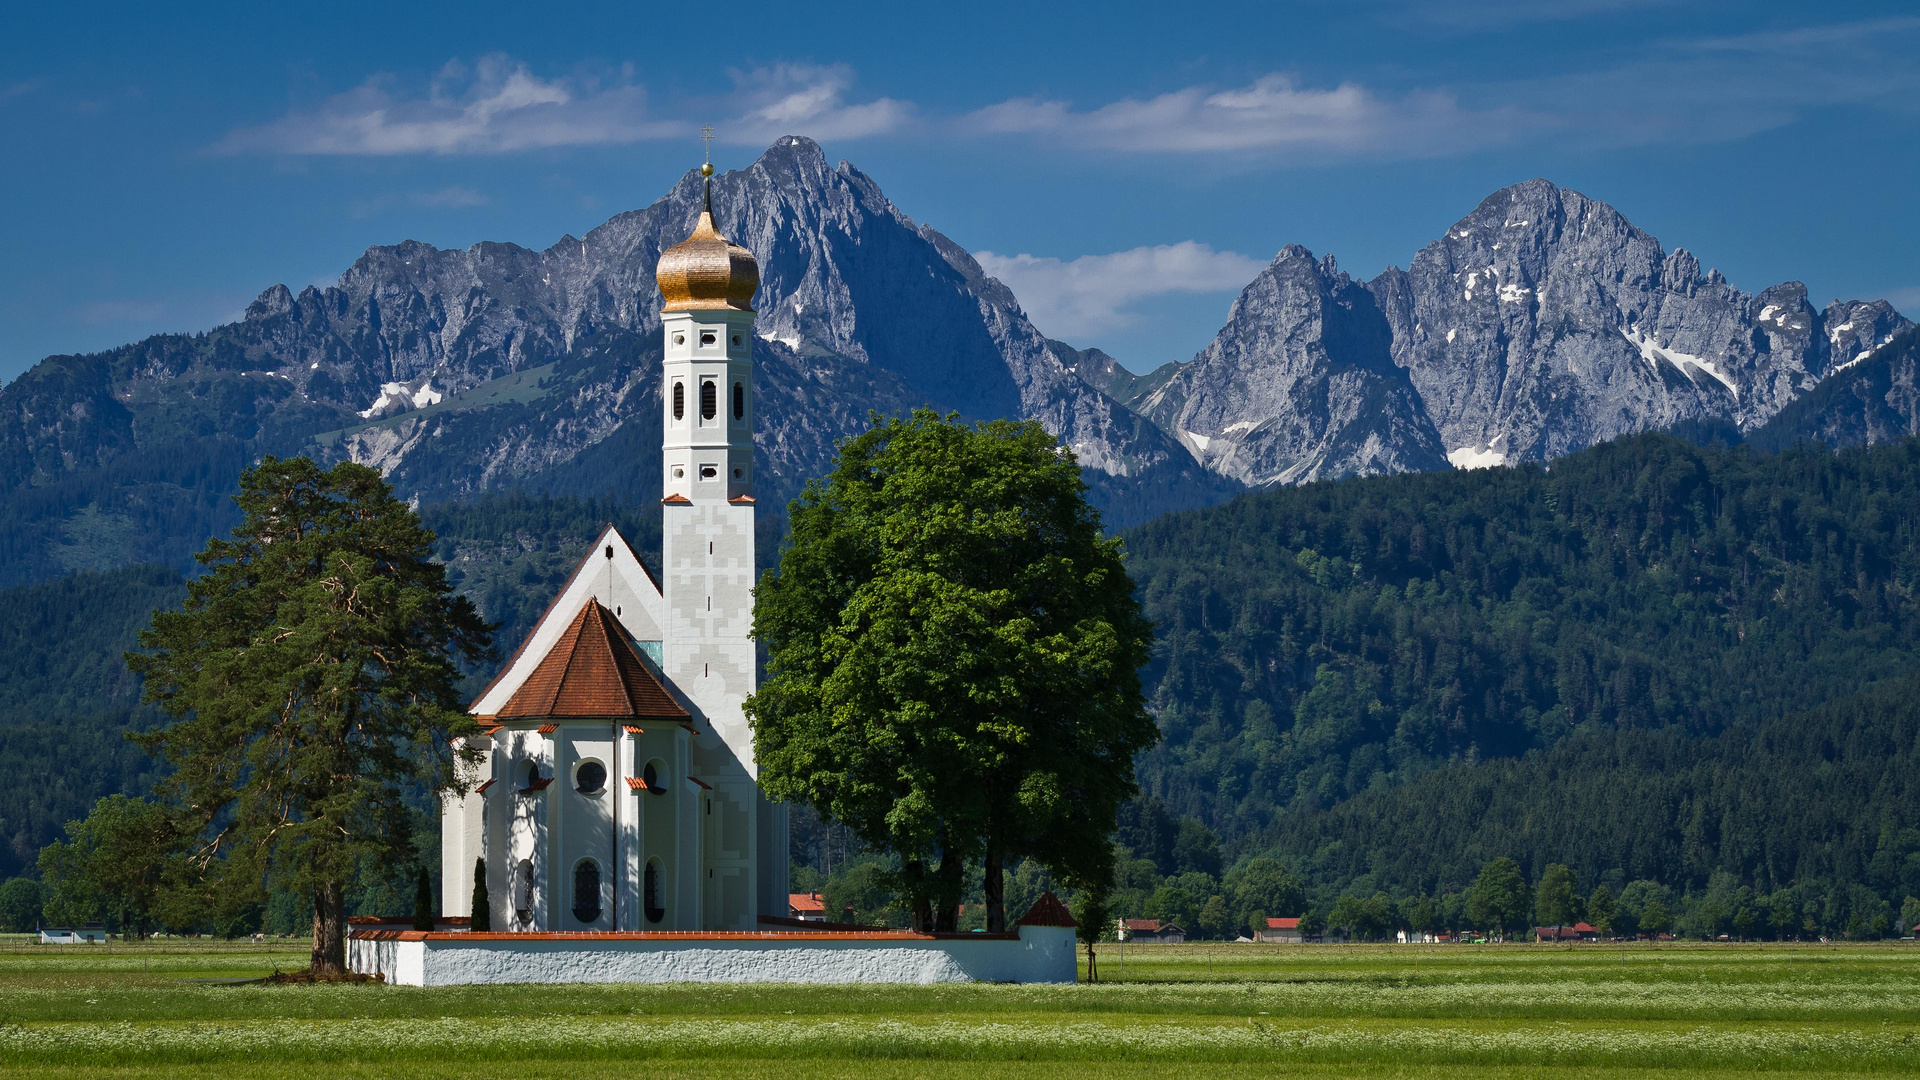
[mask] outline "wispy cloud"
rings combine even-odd
[[[1140,318],[1126,308],[1143,300],[1171,293],[1237,292],[1264,269],[1265,262],[1232,251],[1216,251],[1204,243],[1184,241],[1176,244],[1145,247],[1104,255],[1088,255],[1069,260],[1025,254],[1002,256],[985,250],[974,255],[985,270],[1011,288],[1032,322],[1050,336],[1068,338],[1093,336],[1136,324]]]
[[[42,81],[37,79],[8,84],[0,85],[0,102],[28,94],[38,89],[43,85]]]
[[[357,156],[497,154],[546,148],[625,144],[691,136],[698,122],[658,112],[630,66],[612,75],[542,78],[523,63],[495,53],[470,65],[450,61],[424,88],[409,94],[392,75],[374,76],[355,88],[261,125],[236,129],[213,146],[214,152]],[[851,103],[852,69],[843,66],[779,65],[732,73],[735,91],[701,108],[729,142],[764,143],[783,134],[804,133],[817,138],[850,139],[894,131],[913,113],[909,104],[889,98]]]
[[[1077,147],[1153,153],[1232,152],[1287,152],[1413,156],[1456,152],[1508,140],[1521,131],[1550,120],[1507,105],[1479,111],[1463,108],[1451,93],[1427,89],[1389,98],[1350,81],[1331,88],[1303,87],[1290,75],[1272,74],[1233,90],[1192,86],[1147,99],[1128,98],[1088,110],[1076,110],[1064,102],[1033,99],[1011,99],[972,113],[962,124],[978,132],[1048,136]]]
[[[853,139],[889,133],[901,128],[915,112],[909,103],[885,97],[862,103],[847,103],[846,96],[854,81],[853,70],[843,65],[825,66],[783,64],[752,70],[731,72],[736,85],[734,107],[739,110],[719,133],[730,142],[764,144],[782,135],[804,134],[816,139]]]
[[[435,191],[415,194],[412,201],[418,205],[431,208],[450,209],[463,209],[488,205],[491,200],[486,196],[469,188],[461,186],[451,186]]]
[[[487,154],[556,147],[627,143],[688,133],[686,123],[650,116],[645,91],[625,69],[612,81],[588,77],[541,79],[524,64],[498,54],[484,57],[470,67],[455,61],[445,66],[420,96],[405,96],[391,76],[375,76],[353,90],[329,98],[314,107],[294,111],[264,125],[235,130],[213,147],[217,152],[334,155]]]

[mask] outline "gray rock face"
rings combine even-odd
[[[1391,329],[1373,294],[1338,271],[1331,257],[1319,262],[1305,248],[1289,245],[1235,301],[1226,326],[1209,347],[1143,399],[1138,407],[1170,433],[1180,436],[1207,468],[1252,487],[1314,480],[1446,467],[1445,449],[1405,372],[1394,364]]]
[[[1417,255],[1407,271],[1390,270],[1371,283],[1394,325],[1394,359],[1406,368],[1455,461],[1542,460],[1630,432],[1661,428],[1686,419],[1724,418],[1747,430],[1761,425],[1830,370],[1833,342],[1827,316],[1812,309],[1799,282],[1775,286],[1756,297],[1740,292],[1682,248],[1667,255],[1657,241],[1605,204],[1537,179],[1497,192]],[[1905,321],[1882,305],[1834,305],[1834,312],[1863,314],[1845,334],[1885,334]]]
[[[1416,255],[1408,270],[1390,269],[1367,284],[1387,327],[1392,364],[1404,370],[1418,403],[1410,410],[1380,367],[1376,337],[1352,334],[1360,315],[1338,320],[1318,316],[1339,293],[1326,273],[1320,298],[1305,253],[1291,248],[1244,294],[1213,344],[1142,406],[1170,434],[1184,438],[1209,467],[1250,484],[1285,483],[1326,475],[1434,467],[1433,434],[1443,458],[1464,467],[1544,460],[1628,433],[1666,428],[1683,421],[1716,420],[1754,431],[1828,375],[1859,361],[1911,324],[1884,302],[1844,301],[1815,311],[1798,281],[1777,285],[1755,296],[1741,292],[1682,248],[1671,252],[1605,204],[1537,179],[1496,192]]]
[[[1855,330],[1842,328],[1845,322],[1863,323],[1861,310],[1845,311],[1836,323],[1830,306],[1828,320],[1832,337],[1838,337],[1849,348],[1864,349],[1849,358],[1844,348],[1835,347],[1835,371],[1815,389],[1791,403],[1749,438],[1751,443],[1764,450],[1777,451],[1802,440],[1815,440],[1834,447],[1876,443],[1920,434],[1920,327],[1906,327],[1870,350],[1849,337]],[[1874,307],[1874,315],[1884,315],[1883,309]]]

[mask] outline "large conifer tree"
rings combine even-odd
[[[455,595],[431,553],[432,535],[373,469],[345,462],[324,471],[307,458],[267,459],[243,475],[236,500],[245,516],[230,540],[212,540],[198,558],[209,570],[193,582],[180,610],[157,612],[128,665],[145,678],[145,690],[175,721],[136,739],[175,766],[158,793],[176,809],[185,832],[197,838],[191,856],[199,872],[218,889],[257,890],[267,881],[311,893],[314,906],[313,970],[324,975],[344,968],[345,896],[358,864],[367,856],[413,862],[408,791],[460,787],[451,741],[475,729],[456,694],[457,658],[476,663],[490,654],[489,630],[469,601]]]

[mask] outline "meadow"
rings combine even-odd
[[[1102,948],[1102,983],[1068,987],[944,986],[594,985],[416,989],[378,985],[280,985],[191,981],[247,978],[302,965],[301,944],[148,943],[106,946],[0,945],[0,1077],[197,1076],[577,1076],[618,1061],[656,1076],[1064,1077],[1415,1076],[1582,1076],[1920,1073],[1920,951],[1911,946],[1305,946],[1201,945]]]

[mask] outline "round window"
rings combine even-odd
[[[575,773],[576,788],[581,794],[596,795],[604,790],[607,774],[604,765],[594,759],[581,762],[576,768]]]

